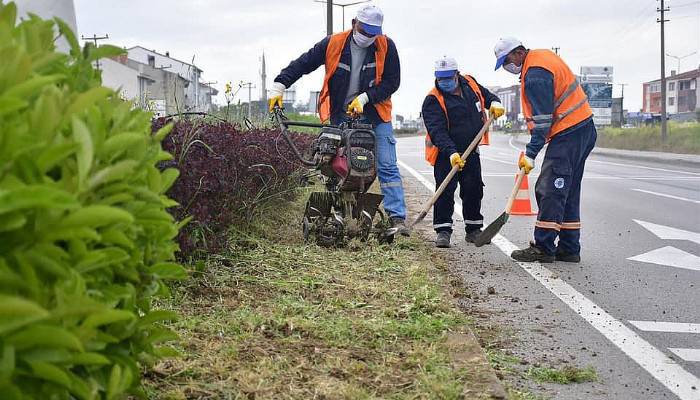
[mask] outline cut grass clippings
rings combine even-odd
[[[565,384],[589,382],[597,381],[597,373],[593,367],[578,368],[570,366],[564,366],[563,368],[559,369],[543,367],[533,367],[528,370],[527,376],[539,383],[550,383]]]
[[[273,214],[267,223],[242,232],[232,232],[230,249],[225,255],[211,257],[202,272],[186,286],[173,290],[173,301],[165,306],[179,311],[184,317],[173,326],[181,337],[183,357],[159,364],[147,376],[147,390],[152,398],[197,399],[244,398],[328,398],[368,399],[373,398],[415,399],[461,398],[466,383],[479,379],[472,359],[455,362],[449,351],[448,335],[465,329],[466,318],[443,294],[441,273],[436,270],[431,250],[418,239],[400,240],[392,245],[380,245],[376,243],[352,243],[345,249],[328,249],[302,243],[299,224],[301,204],[297,203]]]

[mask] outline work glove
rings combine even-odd
[[[269,111],[272,112],[276,106],[282,108],[283,104],[283,95],[286,88],[284,84],[277,82],[273,82],[272,87],[269,92],[270,97],[268,101],[269,101]]]
[[[505,109],[501,103],[497,101],[493,101],[490,106],[489,111],[491,115],[494,119],[496,119],[505,114]]]
[[[460,154],[456,152],[450,155],[450,163],[452,167],[458,166],[458,170],[461,171],[465,165],[465,161],[462,159]]]
[[[366,93],[362,93],[353,100],[348,106],[347,113],[353,115],[362,114],[364,106],[370,101]]]
[[[535,166],[535,160],[526,156],[523,152],[519,158],[518,165],[519,169],[520,169],[524,170],[525,174],[529,174],[529,173]]]

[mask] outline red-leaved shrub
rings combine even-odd
[[[180,244],[180,257],[185,258],[195,255],[199,251],[217,252],[223,249],[227,240],[226,233],[231,224],[249,220],[253,217],[255,208],[266,202],[285,202],[291,198],[300,182],[299,176],[302,166],[281,136],[279,130],[264,129],[242,130],[236,125],[224,122],[211,123],[204,120],[182,120],[175,123],[173,131],[163,142],[163,148],[174,156],[173,160],[163,163],[162,168],[174,167],[179,169],[181,175],[167,194],[181,205],[170,210],[177,220],[192,219],[180,232],[178,239]],[[300,149],[307,149],[313,138],[308,135],[291,133],[292,138]],[[153,123],[154,132],[167,122],[161,119]]]

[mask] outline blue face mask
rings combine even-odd
[[[445,92],[450,92],[454,91],[457,87],[457,83],[455,79],[441,79],[437,81],[437,82],[440,89]]]

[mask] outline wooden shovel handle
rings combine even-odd
[[[514,203],[515,197],[516,197],[521,185],[525,175],[525,169],[520,169],[516,178],[516,181],[508,201],[505,211],[508,214],[510,214]]]
[[[427,214],[427,213],[447,187],[454,176],[458,171],[458,166],[454,166],[438,188],[435,193],[421,211],[418,217],[411,226],[413,226],[420,222]],[[485,133],[487,131],[494,119],[493,117],[489,116],[489,117],[481,129],[472,141],[461,157],[464,162],[471,153],[478,145]]]

